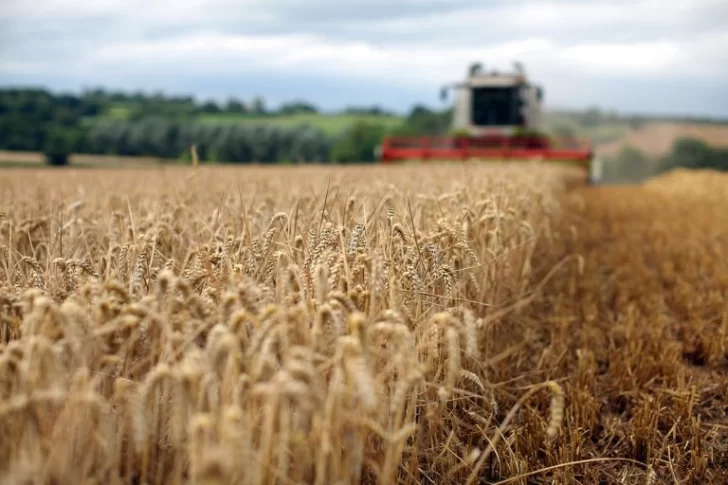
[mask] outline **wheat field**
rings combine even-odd
[[[7,484],[174,484],[723,483],[728,480],[727,357],[728,312],[726,308],[728,223],[725,219],[728,181],[715,175],[680,173],[638,188],[582,188],[583,174],[577,169],[530,164],[455,164],[379,167],[213,167],[134,170],[13,170],[0,175],[0,479]]]

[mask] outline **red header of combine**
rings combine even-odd
[[[442,137],[388,137],[383,140],[380,158],[383,163],[408,160],[467,160],[472,159],[535,160],[569,161],[588,167],[593,155],[591,143],[582,141],[562,141],[555,146],[548,137],[536,135],[507,135],[493,134],[479,137],[458,136]]]

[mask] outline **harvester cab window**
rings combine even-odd
[[[511,126],[520,124],[520,93],[518,87],[478,87],[472,89],[472,124],[479,126]]]

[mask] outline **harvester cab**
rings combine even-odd
[[[547,136],[542,127],[542,106],[545,93],[541,87],[530,82],[520,64],[516,63],[513,72],[485,71],[481,64],[477,63],[470,66],[464,81],[443,86],[440,91],[441,100],[446,101],[450,90],[456,91],[452,115],[451,132],[448,136],[430,137],[385,137],[379,152],[381,160],[386,163],[401,160],[458,160],[481,159],[508,160],[532,160],[574,163],[586,169],[591,183],[595,173],[592,166],[593,153],[591,143],[572,139],[557,139]]]
[[[522,71],[511,73],[483,72],[481,64],[476,64],[470,68],[466,81],[441,88],[441,100],[447,101],[448,87],[456,88],[456,99],[453,112],[452,129],[456,132],[466,133],[473,138],[496,134],[512,136],[519,132],[539,127],[541,120],[541,101],[543,97],[542,89],[529,83]]]

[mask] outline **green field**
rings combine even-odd
[[[203,123],[214,124],[250,123],[286,126],[309,125],[320,129],[329,135],[337,135],[356,123],[361,121],[383,125],[389,129],[398,127],[405,121],[405,117],[399,116],[334,113],[265,114],[235,113],[222,112],[196,115],[195,119]],[[595,143],[606,143],[614,141],[626,135],[630,128],[629,122],[625,119],[602,119],[592,125],[582,123],[578,116],[572,113],[546,112],[543,119],[546,131],[555,134],[562,134],[566,131],[577,138],[588,139]],[[134,103],[117,103],[107,109],[102,117],[87,120],[90,124],[99,119],[113,119],[120,120],[127,119],[136,106]]]
[[[248,123],[263,124],[273,124],[281,126],[289,126],[308,125],[320,129],[329,135],[336,135],[342,132],[357,122],[364,122],[380,124],[388,128],[396,128],[406,119],[402,116],[371,115],[361,114],[329,113],[307,113],[280,115],[263,115],[240,113],[223,113],[198,114],[195,119],[203,123],[216,124]],[[92,124],[96,121],[104,119],[123,120],[128,119],[135,105],[128,103],[115,105],[106,110],[102,117],[87,118],[86,122]]]
[[[394,128],[401,124],[404,118],[395,116],[340,114],[317,114],[273,115],[269,116],[263,115],[252,115],[222,113],[218,114],[206,114],[199,117],[200,121],[207,123],[261,123],[288,126],[307,124],[320,129],[331,136],[340,133],[347,128],[360,121],[382,124],[389,128]]]

